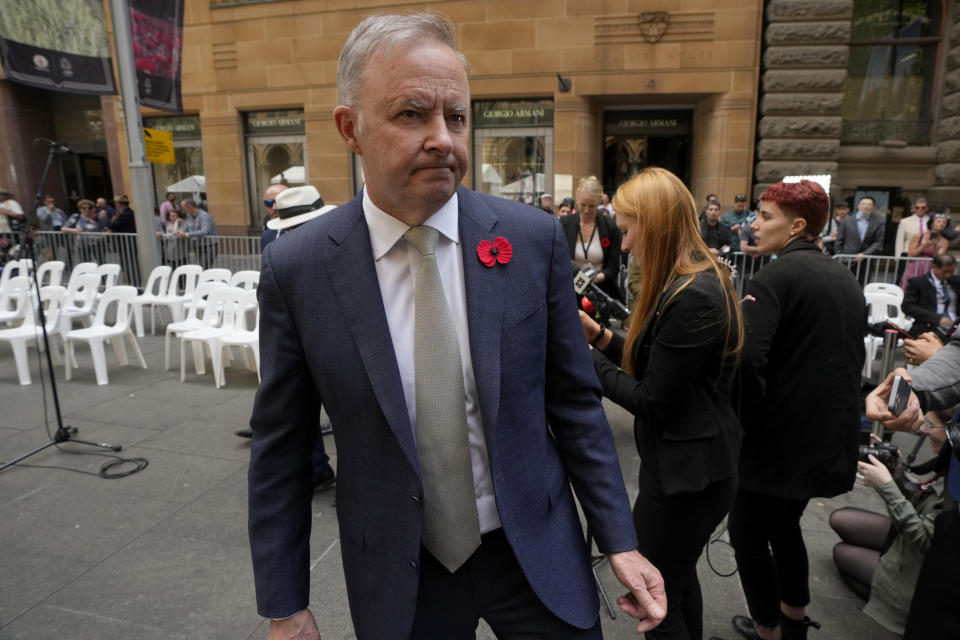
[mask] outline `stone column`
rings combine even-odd
[[[602,120],[599,110],[593,106],[589,98],[575,94],[559,93],[554,95],[554,150],[554,174],[571,174],[573,181],[572,187],[575,191],[578,182],[581,178],[591,175],[601,176]],[[549,191],[554,192],[552,188],[548,187]]]
[[[769,0],[766,7],[767,21],[762,70],[760,116],[758,123],[754,197],[787,174],[828,174],[837,177],[840,146],[843,94],[849,50],[853,0]]]
[[[937,154],[937,164],[935,168],[935,185],[928,195],[935,204],[945,204],[955,211],[960,209],[960,8],[957,1],[949,2],[941,47],[946,59],[946,67],[940,103]]]

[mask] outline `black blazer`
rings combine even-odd
[[[603,251],[603,259],[602,270],[605,280],[597,285],[606,293],[618,299],[622,298],[617,289],[617,278],[620,265],[621,249],[621,235],[613,220],[605,215],[597,213],[596,226]],[[580,221],[579,213],[558,218],[561,222],[567,242],[571,260],[573,260],[579,239]]]
[[[849,270],[821,252],[815,244],[799,239],[789,244],[778,256],[749,279],[748,291],[755,300],[743,303],[746,332],[739,397],[740,417],[744,432],[740,469],[740,486],[756,492],[794,499],[835,496],[852,488],[856,471],[861,402],[861,370],[864,360],[863,328],[866,318],[866,306],[859,283]]]
[[[641,461],[641,484],[667,495],[698,491],[718,481],[737,476],[741,429],[729,399],[737,364],[735,357],[725,357],[727,311],[721,288],[714,273],[700,273],[671,299],[672,288],[662,299],[660,311],[648,324],[634,344],[635,380],[619,368],[624,345],[624,339],[616,335],[603,353],[594,349],[594,363],[605,395],[635,415],[635,438]]]
[[[871,213],[867,221],[868,225],[863,241],[861,242],[857,225],[856,212],[853,212],[839,222],[835,248],[837,254],[853,254],[876,255],[881,253],[884,244],[885,226],[885,220],[876,214]]]
[[[910,279],[907,286],[901,306],[903,313],[914,318],[916,322],[911,332],[915,335],[937,327],[942,316],[937,311],[936,298],[936,291],[928,273]],[[947,281],[954,295],[960,300],[960,276],[952,276]]]

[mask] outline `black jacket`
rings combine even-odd
[[[857,224],[857,212],[853,212],[839,222],[835,248],[836,254],[853,254],[876,255],[881,253],[884,245],[885,227],[885,219],[872,212],[867,219],[867,229],[863,241],[860,240]]]
[[[910,333],[917,335],[937,327],[942,316],[937,311],[937,298],[935,289],[928,273],[910,279],[907,286],[901,306],[903,313],[914,318],[916,322]],[[952,276],[947,281],[954,296],[960,301],[960,276]],[[957,307],[960,309],[960,302]]]
[[[136,233],[136,225],[134,212],[128,207],[123,207],[110,222],[106,225],[112,232],[119,233]]]
[[[741,370],[741,387],[738,400],[744,433],[740,467],[740,486],[756,492],[793,499],[806,499],[816,496],[828,497],[850,490],[855,477],[860,426],[860,406],[861,370],[865,355],[863,333],[867,310],[861,289],[851,271],[824,254],[812,243],[800,239],[788,245],[777,257],[751,278],[747,290],[756,300],[743,303],[746,338]]]
[[[599,236],[603,254],[602,272],[604,273],[604,281],[598,285],[606,293],[618,299],[622,298],[617,289],[617,278],[620,266],[621,248],[621,235],[613,220],[602,214],[596,214],[596,232]],[[572,261],[575,254],[577,244],[579,241],[580,217],[579,213],[560,217]]]
[[[670,300],[671,290],[661,298],[661,310],[645,328],[634,344],[635,380],[619,368],[624,345],[623,339],[616,335],[603,353],[594,349],[594,363],[605,395],[633,414],[636,443],[641,460],[641,482],[665,495],[698,491],[716,482],[736,476],[741,430],[729,398],[736,370],[736,357],[725,355],[727,315],[723,294],[715,275],[702,272]]]

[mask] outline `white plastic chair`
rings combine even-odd
[[[10,324],[24,318],[26,311],[30,306],[29,302],[30,288],[30,279],[24,275],[18,275],[8,279],[0,289],[0,324]]]
[[[174,270],[170,277],[166,293],[153,302],[153,307],[165,307],[170,311],[171,321],[176,322],[182,321],[185,317],[184,304],[190,301],[197,284],[199,277],[203,270],[200,265],[181,265]],[[181,277],[184,281],[184,288],[182,292],[178,289]]]
[[[903,298],[903,291],[896,287],[896,291],[875,289],[869,292],[865,288],[864,295],[868,310],[868,323],[872,325],[889,320],[901,328],[908,328],[909,323],[900,306]],[[879,336],[868,335],[864,337],[866,355],[862,373],[869,378],[872,374],[872,365],[883,343],[883,338]],[[898,339],[898,345],[903,343]],[[886,285],[890,287],[895,287],[895,285]]]
[[[232,276],[230,270],[225,268],[211,268],[203,271],[200,275],[197,282],[198,286],[207,282],[216,282],[223,286],[228,286]],[[199,302],[201,314],[202,313],[205,302],[202,298]],[[189,312],[189,308],[193,301],[185,303],[185,313]]]
[[[147,368],[144,358],[131,328],[133,301],[138,293],[134,286],[120,285],[109,288],[104,292],[91,327],[73,330],[64,335],[64,343],[66,351],[65,364],[65,377],[68,382],[71,378],[72,368],[71,364],[75,359],[75,342],[85,341],[89,344],[98,385],[106,385],[108,381],[104,341],[111,340],[117,360],[123,367],[128,364],[124,338],[129,338],[135,354],[142,368]],[[114,324],[107,324],[106,318],[109,307],[115,307]]]
[[[36,341],[39,347],[41,340],[41,328],[37,323],[32,304],[30,304],[21,325],[15,328],[0,330],[0,341],[10,342],[14,357],[20,385],[28,385],[32,382],[27,354],[28,344],[32,341]],[[59,313],[62,301],[66,292],[65,288],[61,286],[47,286],[40,289],[40,300],[44,307],[46,326],[48,337],[53,337],[59,333]],[[52,349],[51,356],[56,362],[59,358],[59,353],[58,349]]]
[[[887,293],[897,297],[899,300],[898,305],[903,302],[904,292],[900,287],[895,284],[885,283],[869,283],[864,286],[863,291],[865,297],[866,297],[875,293]]]
[[[142,294],[138,295],[134,302],[134,317],[137,335],[139,337],[144,337],[143,322],[143,307],[149,305],[151,309],[151,336],[155,333],[156,310],[154,305],[168,290],[172,268],[166,264],[154,268],[150,273]]]
[[[186,318],[176,322],[172,322],[167,325],[165,337],[164,365],[166,370],[170,369],[169,356],[171,337],[179,337],[185,332],[203,327],[203,322],[199,316],[200,304],[195,304],[206,298],[214,289],[224,288],[222,282],[210,281],[198,286],[193,290],[190,307]]]
[[[4,266],[0,278],[0,291],[2,291],[7,283],[14,277],[25,277],[29,274],[23,269],[21,260],[9,260]],[[6,311],[12,308],[8,305],[9,301],[0,300],[0,311]]]
[[[239,300],[245,291],[237,287],[226,287],[222,286],[212,290],[207,298],[202,320],[203,327],[183,332],[180,337],[180,380],[185,382],[185,351],[187,343],[193,343],[194,364],[198,375],[205,373],[204,355],[202,346],[206,345],[210,353],[213,366],[215,382],[219,388],[219,371],[222,366],[219,338],[233,331]]]
[[[218,387],[225,385],[225,369],[222,356],[222,348],[236,346],[243,348],[246,361],[247,350],[252,351],[255,368],[260,381],[259,328],[260,315],[256,290],[251,290],[243,293],[238,301],[234,326],[232,330],[218,338],[219,346],[217,357],[212,358],[214,364],[215,378]],[[252,310],[253,314],[252,328],[247,325],[247,313]]]
[[[42,263],[37,270],[37,278],[42,289],[45,286],[60,286],[62,281],[62,276],[65,266],[63,261],[52,260]]]
[[[121,265],[114,263],[106,263],[108,264],[99,265],[96,272],[101,276],[102,282],[101,291],[105,291],[115,286],[121,270]]]
[[[229,286],[234,287],[239,287],[247,291],[254,289],[258,286],[260,274],[260,272],[255,270],[242,270],[234,273],[230,279]]]
[[[96,298],[101,279],[99,274],[94,271],[89,271],[77,277],[71,276],[61,308],[60,315],[60,334],[64,335],[71,330],[74,319],[80,319],[85,325],[89,325],[94,313]]]

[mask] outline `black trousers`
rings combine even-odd
[[[799,522],[808,501],[786,498],[759,493],[739,488],[729,519],[730,542],[734,548],[742,586],[750,614],[754,621],[765,626],[778,626],[781,621],[780,601],[795,607],[804,607],[809,603],[808,560]]]
[[[736,492],[736,478],[725,479],[697,492],[666,496],[645,488],[650,486],[641,475],[640,492],[635,503],[633,515],[639,542],[639,549],[660,571],[664,579],[668,605],[667,615],[658,627],[645,633],[647,640],[700,640],[702,636],[702,595],[696,569],[697,562],[710,536],[728,512]]]
[[[421,548],[421,569],[417,604],[411,640],[473,640],[479,619],[483,618],[490,626],[497,638],[514,640],[529,639],[602,640],[599,615],[591,628],[586,630],[576,628],[559,619],[540,601],[527,580],[501,528],[482,536],[481,545],[462,567],[451,575],[426,549]]]
[[[957,638],[960,627],[960,516],[956,506],[950,507],[945,503],[943,512],[937,517],[931,545],[924,558],[908,617],[904,640],[944,640]]]

